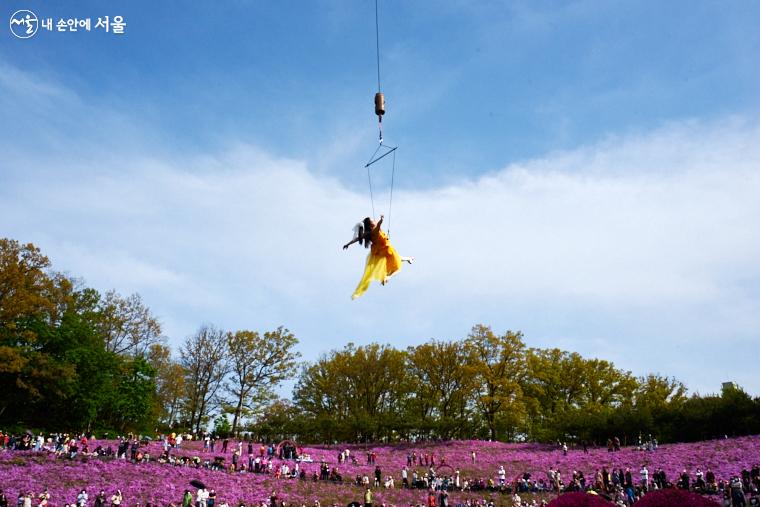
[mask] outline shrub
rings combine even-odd
[[[638,507],[669,507],[673,506],[692,507],[717,507],[719,504],[714,501],[693,492],[677,489],[663,489],[648,493],[635,505]]]
[[[547,507],[614,507],[613,503],[597,495],[579,492],[563,493],[558,497],[550,502]]]

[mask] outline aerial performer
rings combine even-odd
[[[388,237],[380,228],[385,217],[382,214],[377,224],[371,217],[366,217],[354,227],[354,238],[343,246],[344,250],[354,243],[359,243],[370,249],[366,262],[365,270],[360,281],[352,295],[352,300],[360,297],[368,288],[372,280],[378,281],[383,285],[387,284],[388,279],[401,269],[402,261],[411,264],[415,258],[400,256],[390,243]]]
[[[354,227],[354,235],[352,240],[343,246],[344,250],[354,243],[358,242],[370,250],[366,260],[365,270],[360,281],[352,295],[352,299],[358,298],[366,291],[373,280],[379,281],[383,285],[387,284],[388,279],[401,269],[402,263],[406,262],[410,264],[414,261],[414,257],[401,257],[389,241],[390,228],[388,224],[388,235],[381,228],[385,215],[381,215],[377,224],[371,217],[366,217]],[[375,205],[372,187],[371,166],[388,155],[392,155],[392,163],[389,204],[388,202],[389,224],[392,210],[396,151],[397,147],[389,146],[383,143],[382,121],[385,110],[385,97],[380,88],[380,57],[378,4],[376,0],[375,5],[377,73],[378,90],[374,98],[375,113],[378,117],[379,145],[366,165],[373,216],[375,212]]]

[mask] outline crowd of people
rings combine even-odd
[[[130,435],[100,444],[90,434],[70,435],[66,434],[36,435],[29,433],[16,435],[0,433],[0,448],[54,453],[58,457],[73,459],[81,455],[128,460],[136,464],[148,462],[237,473],[269,474],[276,479],[294,479],[354,484],[362,490],[402,488],[415,489],[427,492],[427,507],[448,507],[448,492],[485,492],[512,495],[513,504],[519,506],[532,505],[521,500],[520,494],[539,493],[590,492],[604,496],[621,506],[631,506],[651,491],[667,488],[678,488],[706,495],[721,495],[724,506],[741,507],[760,498],[760,464],[729,478],[718,478],[710,468],[697,468],[693,474],[685,469],[675,478],[668,478],[662,467],[650,469],[644,464],[639,470],[599,468],[590,477],[575,469],[569,477],[563,477],[558,468],[551,467],[544,477],[535,478],[528,472],[508,480],[505,466],[499,466],[492,477],[468,477],[446,462],[445,456],[427,452],[410,451],[397,474],[384,472],[374,451],[366,452],[366,465],[374,465],[373,473],[358,473],[346,479],[338,468],[359,465],[356,453],[346,448],[337,454],[338,467],[322,461],[309,472],[304,466],[313,460],[291,441],[277,446],[239,440],[234,442],[207,434],[201,436],[204,457],[176,453],[190,436],[171,434],[160,436],[162,453],[153,457],[148,451],[150,440],[136,435]],[[17,507],[46,507],[50,496],[46,491],[35,495],[30,492],[18,496]],[[215,491],[204,491],[200,488],[198,495],[208,494],[208,499],[189,504],[183,498],[182,507],[229,507],[223,502],[217,502]],[[102,490],[94,499],[92,507],[119,507],[123,498],[118,490],[107,498]],[[83,490],[69,507],[90,507],[87,492]],[[607,447],[611,453],[620,449],[619,439],[609,439]],[[651,439],[637,449],[651,451],[656,449],[656,442]],[[0,492],[0,507],[7,507],[8,500]],[[209,456],[216,453],[217,440],[221,440],[221,456]],[[568,454],[567,445],[558,444],[562,454]],[[474,449],[470,455],[473,464],[477,461]],[[225,457],[231,453],[230,461]]]
[[[86,489],[81,489],[72,503],[64,503],[63,507],[121,507],[123,500],[123,496],[120,490],[116,490],[108,497],[103,489],[93,498],[92,504]],[[16,502],[16,507],[32,507],[33,505],[39,507],[47,507],[51,499],[50,492],[46,489],[37,495],[30,491],[25,492],[23,491],[19,492]],[[2,489],[0,489],[0,507],[8,507],[9,501]],[[146,507],[159,507],[156,505],[146,504]]]
[[[741,473],[727,480],[717,479],[710,467],[703,471],[698,466],[693,476],[685,468],[678,476],[674,482],[669,481],[665,471],[659,466],[651,472],[646,465],[642,465],[638,471],[633,471],[629,468],[613,470],[605,468],[597,469],[591,479],[587,479],[582,471],[573,471],[569,481],[564,482],[559,471],[552,468],[547,472],[547,482],[551,490],[560,492],[583,491],[592,491],[606,496],[620,506],[631,506],[649,492],[669,488],[674,488],[691,491],[705,495],[721,495],[724,504],[735,507],[743,506],[749,503],[748,498],[756,498],[760,489],[760,466],[756,465],[750,470],[744,469]],[[530,483],[530,479],[523,476],[523,482]]]

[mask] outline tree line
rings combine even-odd
[[[628,445],[653,436],[661,442],[692,441],[718,437],[760,433],[760,398],[753,399],[739,387],[725,386],[720,395],[688,396],[686,386],[674,378],[653,374],[637,377],[609,362],[554,348],[544,349],[527,347],[520,332],[495,333],[489,326],[475,325],[467,337],[455,342],[433,341],[399,350],[387,345],[372,344],[358,347],[352,344],[326,354],[313,363],[303,365],[291,402],[283,400],[252,427],[272,439],[294,435],[304,440],[321,442],[432,439],[476,439],[602,444],[615,435]]]
[[[52,270],[50,261],[36,246],[0,238],[0,425],[21,430],[31,427],[53,430],[109,430],[113,432],[146,431],[174,428],[197,432],[205,428],[213,411],[229,414],[233,421],[231,431],[237,432],[242,424],[274,398],[275,389],[282,379],[295,372],[298,354],[294,349],[298,339],[284,327],[261,333],[247,330],[228,332],[206,324],[184,341],[176,358],[167,344],[158,320],[137,294],[124,297],[113,290],[102,294],[74,278]]]
[[[173,352],[162,334],[160,322],[136,293],[126,297],[112,291],[101,294],[78,280],[52,270],[50,261],[33,245],[0,238],[0,423],[6,428],[43,428],[48,430],[173,431],[201,432],[213,426],[218,433],[242,434],[267,440],[295,439],[301,442],[345,442],[475,438],[508,440],[602,442],[614,435],[630,443],[651,434],[662,442],[698,440],[720,436],[760,433],[760,398],[752,398],[740,388],[727,386],[719,395],[690,395],[679,380],[658,374],[637,377],[609,362],[554,348],[528,348],[521,332],[496,333],[486,325],[475,325],[467,336],[455,341],[432,341],[402,349],[376,343],[360,346],[349,343],[310,362],[300,362],[296,337],[284,327],[262,332],[249,330],[230,331],[203,324]],[[285,379],[295,379],[291,400],[277,396]]]

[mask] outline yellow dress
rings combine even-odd
[[[389,242],[388,238],[384,232],[378,228],[371,234],[371,248],[367,258],[364,273],[351,298],[355,299],[362,295],[368,288],[372,280],[383,282],[387,280],[389,276],[401,269],[402,260],[399,254]]]

